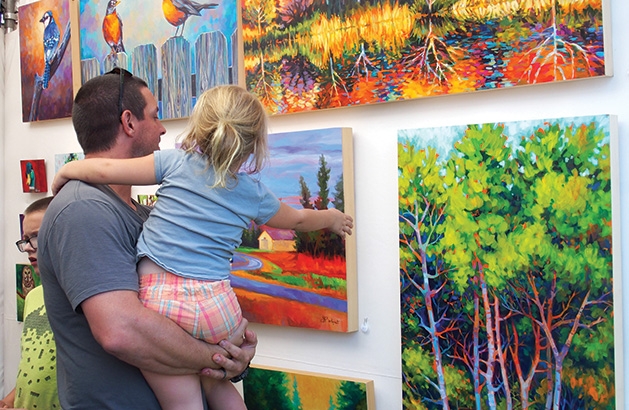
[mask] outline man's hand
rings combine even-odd
[[[258,342],[256,333],[250,330],[246,330],[244,334],[244,338],[240,347],[230,341],[224,340],[218,344],[227,352],[230,357],[218,353],[213,356],[213,359],[216,364],[222,367],[221,369],[215,369],[207,368],[202,371],[201,375],[210,377],[214,379],[221,380],[234,378],[244,372],[249,365],[255,354],[256,348]]]

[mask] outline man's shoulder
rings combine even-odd
[[[46,233],[52,225],[60,226],[58,222],[62,220],[62,225],[68,229],[80,229],[76,226],[84,226],[86,230],[96,225],[103,226],[118,220],[132,220],[139,219],[141,224],[142,215],[134,217],[132,209],[127,205],[107,186],[92,185],[78,181],[69,181],[51,202],[44,216],[40,230],[41,233]],[[98,218],[93,217],[98,214]]]

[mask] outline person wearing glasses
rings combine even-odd
[[[59,170],[52,185],[53,194],[70,179],[79,179],[92,183],[130,183],[146,185],[162,184],[157,191],[158,199],[138,241],[140,296],[145,305],[172,319],[194,336],[212,343],[230,336],[242,320],[241,308],[229,281],[230,261],[251,221],[274,228],[293,229],[304,232],[327,229],[342,237],[351,233],[353,225],[351,217],[334,208],[322,210],[295,209],[282,202],[257,177],[268,155],[267,138],[267,120],[265,109],[255,96],[239,86],[226,85],[212,88],[200,95],[194,108],[180,150],[157,151],[145,157],[130,159],[93,158],[69,163]],[[193,375],[175,376],[143,371],[165,410],[181,409],[194,410],[202,409],[201,381],[211,409],[246,410],[243,400],[228,379],[221,382]]]
[[[15,388],[0,401],[0,408],[15,408],[31,410],[40,409],[61,409],[57,394],[56,359],[55,341],[47,317],[44,302],[43,290],[42,285],[32,288],[25,298],[23,326],[21,340],[21,354]],[[19,251],[27,254],[29,261],[35,272],[39,273],[37,260],[38,234],[43,216],[53,197],[47,197],[36,200],[25,209],[22,224],[23,238],[15,243]]]
[[[38,257],[42,282],[46,291],[46,306],[58,349],[58,388],[62,408],[91,409],[160,409],[160,405],[140,370],[171,375],[188,375],[201,374],[217,379],[234,379],[244,372],[255,353],[257,338],[254,332],[246,329],[247,321],[243,320],[230,338],[215,345],[195,339],[170,319],[144,306],[138,297],[138,277],[136,271],[136,243],[150,210],[131,199],[131,185],[93,185],[71,180],[53,199],[44,218],[38,237]],[[123,70],[118,69],[94,78],[82,85],[74,99],[72,118],[75,131],[86,158],[133,158],[147,155],[159,149],[160,137],[166,132],[158,118],[158,104],[144,81]]]

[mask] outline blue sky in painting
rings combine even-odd
[[[300,192],[299,177],[303,176],[313,196],[316,197],[318,193],[317,176],[320,155],[323,154],[331,171],[328,184],[330,192],[329,197],[333,200],[334,187],[342,174],[342,130],[338,128],[269,134],[269,141],[270,157],[268,165],[264,168],[261,174],[261,179],[283,202],[300,208],[299,200]]]
[[[123,22],[123,39],[126,51],[130,54],[136,46],[150,43],[155,44],[159,52],[161,45],[169,38],[175,34],[175,27],[169,24],[164,18],[160,0],[143,1],[137,0],[122,0],[117,7],[117,11]],[[80,30],[81,60],[95,57],[100,60],[111,51],[109,47],[105,42],[102,33],[102,23],[107,7],[107,0],[90,1],[80,0]],[[231,50],[231,35],[236,30],[237,22],[237,0],[202,0],[219,4],[218,8],[213,10],[203,10],[200,16],[191,16],[185,23],[184,37],[193,45],[200,33],[220,30],[226,37]]]
[[[468,125],[454,126],[398,130],[398,142],[410,141],[415,147],[434,147],[441,158],[446,158],[452,149],[455,142],[461,139]],[[584,124],[597,123],[599,127],[607,133],[604,143],[609,141],[610,117],[605,115],[597,116],[567,117],[563,118],[545,119],[499,123],[505,126],[505,134],[508,138],[508,142],[515,150],[520,146],[521,138],[531,136],[539,127],[544,127],[546,123],[558,123],[563,126],[579,126]]]

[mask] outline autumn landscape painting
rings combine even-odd
[[[355,240],[353,235],[342,238],[328,230],[305,233],[252,224],[243,234],[242,243],[233,259],[231,281],[245,317],[252,322],[339,332],[357,331],[356,271]],[[333,128],[273,134],[268,135],[270,154],[269,164],[261,173],[261,180],[283,202],[295,208],[320,210],[335,208],[353,216],[353,162],[351,128]]]
[[[618,208],[616,120],[615,116],[592,116],[398,131],[399,225],[403,391],[404,409],[612,409],[622,401],[622,389],[615,389],[616,380],[622,380],[622,363],[614,350],[621,347],[622,329],[613,312],[619,311],[620,265],[611,252],[619,247],[618,231],[613,232],[612,208]]]
[[[605,7],[604,0],[368,0],[364,1],[320,0],[244,0],[243,15],[244,64],[247,88],[257,94],[271,114],[278,114],[400,100],[611,75],[611,65],[607,61]]]

